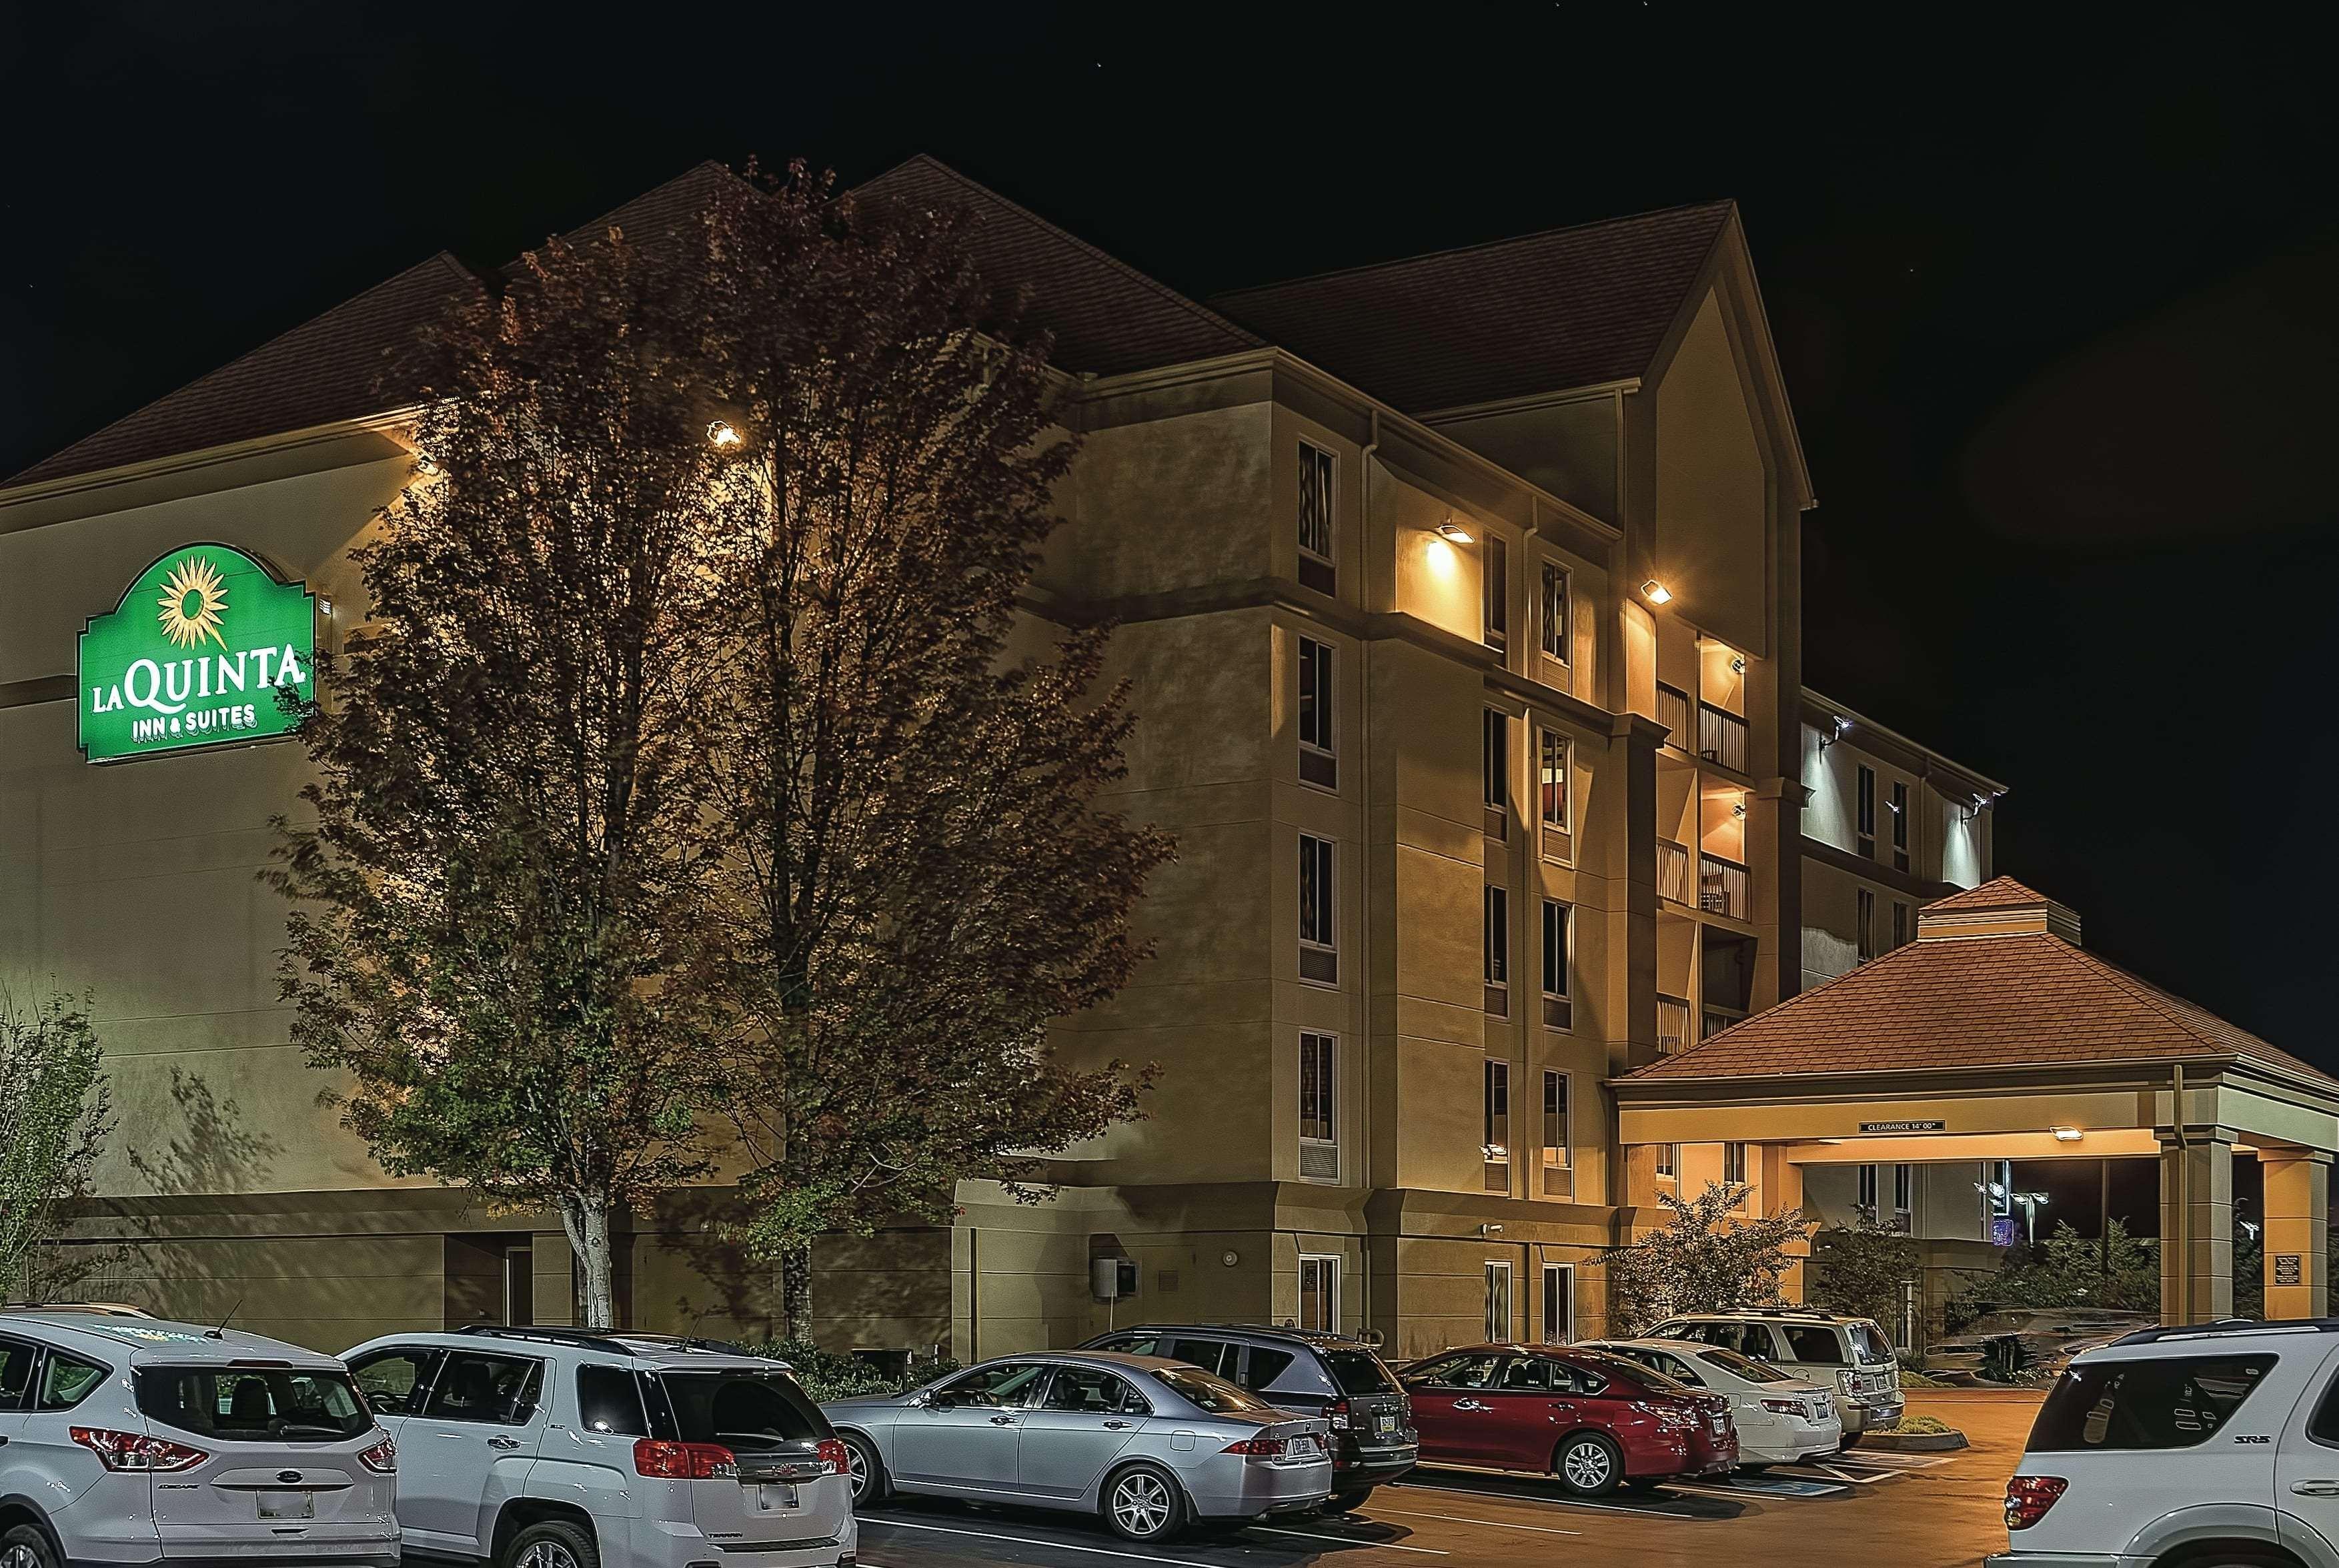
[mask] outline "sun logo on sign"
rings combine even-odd
[[[202,557],[192,557],[175,566],[166,579],[159,600],[161,626],[165,636],[181,648],[195,647],[207,636],[224,651],[222,614],[227,604],[224,584],[214,567]]]

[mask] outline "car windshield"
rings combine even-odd
[[[338,1442],[359,1436],[373,1428],[374,1418],[346,1372],[271,1366],[139,1366],[133,1378],[138,1407],[150,1419],[174,1429],[218,1440],[274,1441],[297,1444]]]
[[[1320,1353],[1332,1373],[1342,1393],[1352,1395],[1399,1392],[1398,1385],[1379,1357],[1367,1350],[1327,1349]]]
[[[1193,1368],[1175,1366],[1148,1369],[1150,1376],[1201,1410],[1212,1414],[1252,1414],[1272,1410],[1272,1405],[1222,1378]]]
[[[1762,1384],[1770,1384],[1794,1381],[1792,1377],[1776,1368],[1725,1348],[1709,1347],[1698,1351],[1697,1359],[1745,1381]]]
[[[666,1372],[663,1377],[682,1441],[720,1444],[729,1447],[769,1448],[833,1436],[831,1425],[785,1373],[733,1372]]]

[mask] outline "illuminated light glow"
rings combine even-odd
[[[1474,537],[1466,529],[1449,518],[1436,526],[1436,531],[1440,537],[1456,544],[1469,544]]]
[[[1426,554],[1426,562],[1433,573],[1443,578],[1450,578],[1457,574],[1459,564],[1457,552],[1443,539],[1434,537],[1429,542]]]
[[[719,449],[739,447],[743,442],[743,439],[739,433],[728,421],[718,419],[710,423],[706,430],[709,443]]]
[[[2058,1126],[2051,1129],[2056,1141],[2068,1143],[2080,1141],[2084,1135],[2081,1129],[2075,1127]]]
[[[1673,597],[1670,590],[1659,580],[1653,578],[1642,585],[1641,592],[1650,602],[1659,605],[1669,603]]]

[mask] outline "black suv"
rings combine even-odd
[[[1095,1337],[1081,1348],[1162,1356],[1199,1366],[1295,1413],[1325,1417],[1332,1427],[1334,1468],[1332,1507],[1349,1511],[1361,1504],[1377,1484],[1396,1479],[1416,1466],[1419,1439],[1413,1426],[1410,1404],[1396,1378],[1371,1345],[1334,1332],[1238,1326],[1143,1325]]]

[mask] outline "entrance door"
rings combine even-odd
[[[1542,1269],[1542,1339],[1545,1344],[1563,1344],[1572,1340],[1574,1333],[1573,1316],[1573,1266],[1545,1262]]]
[[[1508,1262],[1488,1262],[1485,1266],[1485,1331],[1487,1343],[1509,1344],[1514,1336],[1512,1308],[1512,1267]]]

